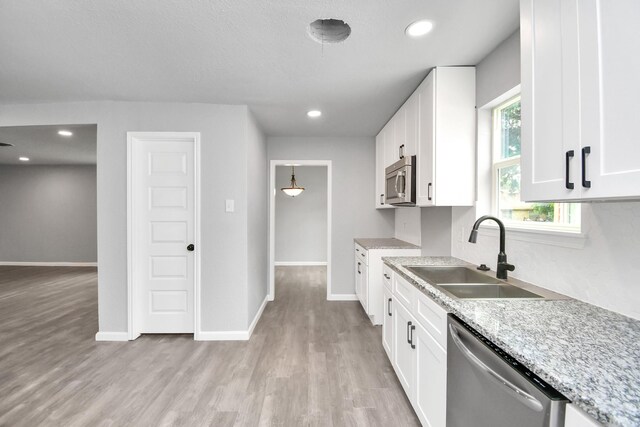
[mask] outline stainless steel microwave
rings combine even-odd
[[[386,203],[398,206],[415,206],[416,202],[416,156],[406,156],[385,169],[385,185]]]

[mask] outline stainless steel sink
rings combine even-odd
[[[424,280],[446,293],[455,298],[464,299],[526,299],[543,298],[542,296],[479,272],[466,267],[456,266],[406,266],[406,268]]]

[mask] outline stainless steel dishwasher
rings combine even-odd
[[[565,408],[568,399],[517,361],[456,316],[449,313],[448,323],[447,384],[447,427],[564,427]]]

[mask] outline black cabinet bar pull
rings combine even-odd
[[[388,314],[391,318],[392,315],[391,308],[390,308],[392,300],[392,298],[389,298],[388,301]]]
[[[416,346],[415,345],[413,342],[413,332],[415,329],[415,325],[411,325],[410,331],[410,344],[412,349],[415,349]]]
[[[389,280],[390,280],[390,276],[389,276],[385,273],[383,274],[386,279]]]
[[[587,180],[586,177],[586,155],[591,153],[589,152],[591,152],[590,146],[586,146],[582,148],[582,186],[586,188],[590,188],[591,186],[591,181]]]
[[[432,199],[431,193],[432,183],[428,183],[428,200],[431,201]]]
[[[361,264],[362,263],[358,262],[357,270],[358,274],[361,274],[360,268]]]
[[[384,194],[380,194],[380,205],[384,205]]]
[[[410,320],[407,324],[407,343],[410,344],[411,344],[411,341],[409,337],[410,332],[410,328],[412,324],[412,323]]]
[[[574,189],[574,183],[570,182],[570,161],[573,156],[574,158],[574,150],[570,150],[566,152],[566,156],[565,158],[566,162],[565,167],[565,185],[567,189]]]

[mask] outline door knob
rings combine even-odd
[[[194,251],[195,247],[194,244],[190,244],[187,246],[187,250],[190,251]]]

